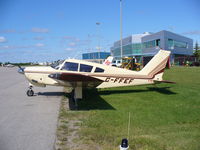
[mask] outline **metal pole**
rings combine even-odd
[[[129,111],[129,115],[128,126],[128,136],[127,134],[128,137],[127,138],[129,139],[130,125],[130,121],[131,115]]]
[[[96,22],[97,27],[97,31],[98,45],[98,54],[99,64],[100,62],[100,33],[98,31],[98,27],[100,24],[100,22]]]
[[[122,0],[120,0],[120,39],[121,53],[121,60],[123,56],[123,52],[122,39]]]

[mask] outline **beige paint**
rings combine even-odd
[[[160,50],[144,68],[140,71],[134,71],[128,70],[121,68],[117,68],[112,66],[108,66],[101,64],[89,62],[83,60],[79,60],[73,59],[65,60],[58,70],[55,69],[51,67],[26,67],[24,71],[25,71],[25,75],[28,80],[34,85],[39,86],[53,85],[54,86],[63,86],[72,88],[81,87],[82,90],[82,84],[78,83],[72,85],[70,81],[63,81],[55,79],[49,78],[48,75],[55,73],[72,73],[79,74],[96,78],[102,81],[102,83],[98,86],[95,88],[106,88],[110,87],[129,86],[137,85],[152,84],[154,83],[154,80],[158,81],[162,81],[162,78],[163,72],[161,72],[165,67],[170,55],[170,51]],[[61,69],[65,62],[72,62],[84,64],[93,66],[92,72],[85,72],[61,70]],[[101,68],[105,70],[103,73],[95,73],[94,71],[96,67],[97,67]]]

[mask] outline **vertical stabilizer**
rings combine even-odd
[[[161,81],[162,80],[162,76],[167,63],[170,56],[170,53],[172,52],[164,50],[160,50],[149,62],[140,72],[142,74],[146,75],[151,78],[157,80]]]
[[[112,65],[113,58],[114,57],[110,56],[102,63],[105,65],[109,65],[107,66]]]

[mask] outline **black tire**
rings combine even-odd
[[[34,91],[32,90],[28,90],[27,92],[27,96],[33,96],[34,95]]]
[[[70,96],[73,101],[74,102],[75,102],[74,97],[75,91],[74,88],[70,94]]]

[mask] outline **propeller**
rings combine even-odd
[[[18,68],[18,73],[24,74],[24,69],[26,68],[23,68],[19,65],[18,64],[19,70]]]

